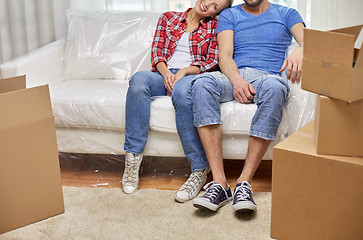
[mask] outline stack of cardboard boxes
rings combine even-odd
[[[21,76],[13,78],[0,80],[0,193],[0,234],[62,213],[64,212],[64,206],[59,163],[54,121],[48,87],[47,85],[28,89],[25,88],[26,84],[25,76]]]
[[[275,146],[273,158],[271,232],[271,237],[279,240],[314,239],[345,239],[363,239],[363,53],[353,47],[362,29],[363,25],[326,32],[306,29],[304,33],[304,53],[302,83],[302,88],[318,94],[315,120],[304,127],[281,143]]]

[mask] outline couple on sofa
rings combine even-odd
[[[266,0],[244,0],[244,4],[232,6],[233,0],[197,0],[195,6],[185,12],[167,12],[161,15],[158,22],[151,51],[152,71],[143,71],[135,73],[131,78],[126,100],[125,159],[125,169],[122,180],[124,193],[132,193],[138,189],[139,179],[139,170],[148,136],[151,97],[167,95],[171,96],[175,111],[176,125],[185,155],[191,165],[191,173],[188,179],[175,194],[175,199],[179,202],[185,202],[194,198],[193,205],[198,208],[216,211],[225,204],[233,200],[233,210],[238,211],[254,211],[256,207],[250,182],[269,145],[275,138],[282,116],[283,108],[289,93],[289,86],[281,77],[281,72],[287,69],[287,78],[293,82],[300,80],[302,66],[303,20],[296,10],[270,3]],[[256,103],[258,107],[251,124],[248,152],[244,166],[233,193],[228,185],[223,167],[222,146],[222,130],[220,112],[220,103],[234,100],[242,104]],[[293,36],[300,45],[285,60],[285,53]],[[211,169],[213,180],[205,186],[206,191],[203,196],[196,198],[207,179],[207,174]],[[214,71],[219,63],[220,71]],[[220,13],[218,21],[214,18]]]

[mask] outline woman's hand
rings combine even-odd
[[[167,89],[167,95],[170,96],[171,96],[171,94],[173,87],[175,83],[174,84],[175,80],[175,76],[170,70],[166,70],[162,75],[163,76],[165,88]]]
[[[167,68],[165,63],[164,62],[160,62],[156,64],[156,68],[162,76],[163,78],[165,87],[167,91],[167,95],[170,96],[171,96],[172,89],[174,85],[173,83],[175,78],[175,75]]]
[[[187,73],[185,69],[181,69],[174,75],[174,77],[175,75],[174,80],[172,87],[173,88],[177,81],[186,76],[187,74],[185,73]]]
[[[200,72],[200,67],[198,66],[190,66],[185,68],[179,69],[179,70],[175,75],[175,77],[173,86],[173,88],[177,81],[178,81],[182,78],[188,75],[192,75],[199,74]]]

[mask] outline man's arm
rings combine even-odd
[[[225,30],[217,34],[218,47],[219,51],[219,65],[222,71],[228,78],[233,86],[233,95],[236,101],[240,103],[249,103],[253,100],[253,95],[256,93],[252,86],[249,82],[242,78],[240,74],[237,66],[233,58],[234,45],[233,40],[234,34],[233,30]]]
[[[291,80],[293,82],[299,82],[301,77],[302,68],[303,52],[303,35],[304,27],[303,23],[298,23],[293,26],[290,30],[294,38],[299,45],[299,47],[294,50],[285,60],[280,70],[278,71],[282,72],[286,69],[287,69],[287,73],[286,74],[287,78]]]

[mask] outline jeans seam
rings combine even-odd
[[[249,135],[255,137],[262,138],[262,139],[274,141],[276,138],[277,137],[269,134],[268,134],[258,131],[250,130]]]

